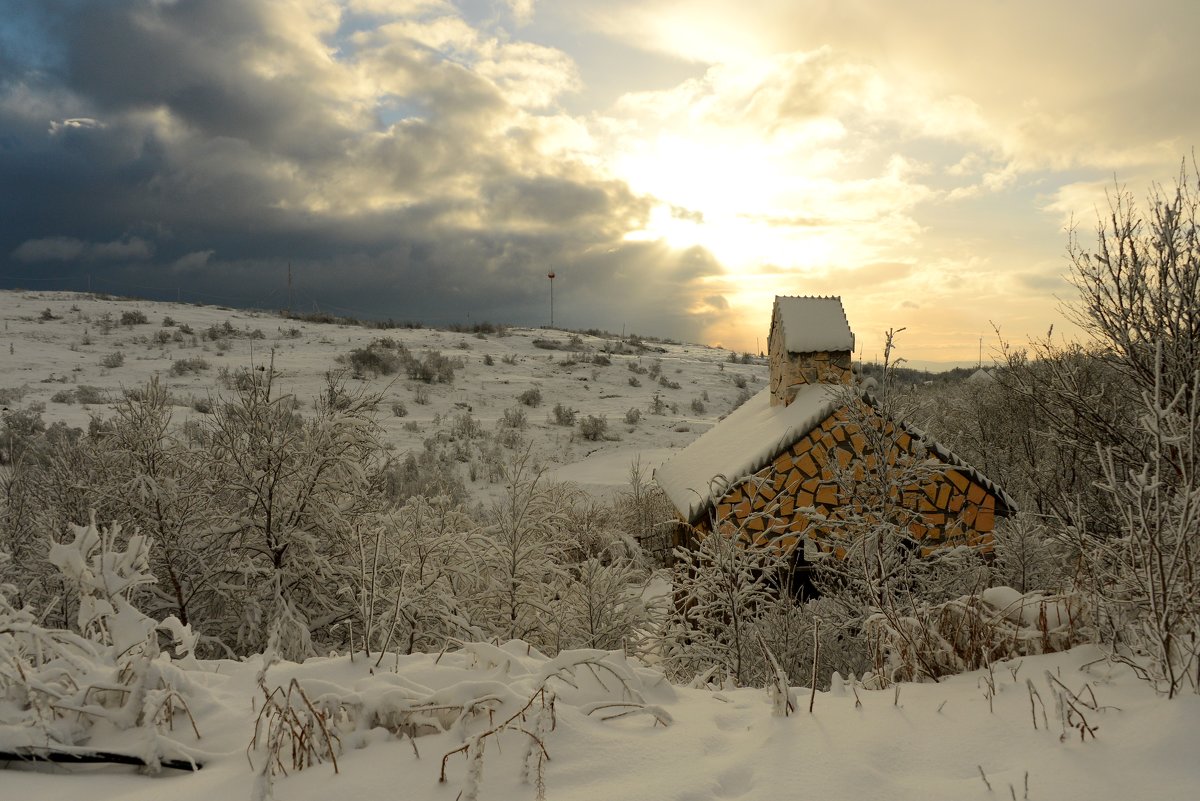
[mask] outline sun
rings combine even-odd
[[[768,142],[727,137],[662,133],[654,141],[633,147],[614,158],[614,171],[636,191],[657,199],[644,228],[630,233],[627,238],[662,240],[674,248],[705,247],[732,273],[747,273],[766,267],[803,270],[830,266],[839,251],[837,224],[825,219],[819,210],[832,204],[826,181],[805,175]]]

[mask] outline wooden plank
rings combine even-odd
[[[817,475],[817,465],[811,454],[805,454],[796,464],[797,467],[805,476],[810,477]]]

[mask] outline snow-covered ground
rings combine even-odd
[[[376,659],[333,657],[271,667],[266,684],[285,687],[296,677],[314,703],[322,696],[342,698],[360,722],[343,722],[336,774],[330,761],[274,780],[277,799],[424,799],[454,801],[468,782],[468,758],[459,752],[446,761],[446,782],[438,782],[443,756],[520,709],[542,683],[557,694],[553,729],[541,735],[549,759],[542,767],[546,798],[561,801],[620,799],[692,801],[727,798],[919,801],[1011,798],[1052,800],[1153,799],[1160,801],[1195,799],[1200,775],[1194,754],[1200,729],[1200,698],[1160,699],[1125,668],[1108,666],[1093,647],[996,664],[990,676],[984,671],[953,677],[938,684],[900,685],[898,690],[870,691],[850,686],[816,694],[811,715],[807,690],[799,689],[799,710],[790,717],[774,717],[767,693],[756,688],[720,691],[672,687],[649,669],[634,666],[617,654],[569,651],[550,661],[515,642],[501,649],[486,646],[448,654]],[[191,708],[202,738],[197,740],[184,720],[166,734],[204,766],[196,772],[166,770],[157,777],[138,776],[131,767],[12,769],[0,776],[0,795],[7,799],[138,799],[251,799],[263,753],[246,754],[264,694],[254,685],[261,657],[242,662],[205,662],[189,672]],[[537,798],[536,779],[525,778],[531,737],[512,729],[485,741],[478,798],[513,801]],[[399,730],[400,711],[424,697],[449,706],[486,692],[496,697],[492,714],[482,710],[459,724],[446,714],[447,732],[434,725],[414,738],[361,724],[372,715]],[[1057,681],[1098,711],[1080,706],[1095,737],[1063,723],[1056,709]],[[542,700],[535,700],[522,725],[535,732]],[[570,667],[583,659],[605,661],[609,668]],[[602,707],[605,702],[631,702],[639,707]],[[627,709],[639,710],[622,718],[602,719]]]
[[[274,796],[283,799],[453,799],[469,797],[470,759],[456,750],[534,701],[512,724],[542,735],[544,796],[549,799],[889,799],[1164,799],[1200,798],[1200,697],[1162,699],[1124,667],[1110,666],[1093,647],[1003,663],[936,683],[869,691],[846,682],[814,697],[800,686],[796,714],[776,718],[766,691],[674,688],[652,669],[604,652],[565,652],[551,661],[515,642],[502,647],[474,646],[440,655],[328,657],[273,665],[265,673],[265,687],[287,689],[293,677],[316,707],[326,709],[338,740],[337,772],[329,761],[274,779]],[[387,395],[379,421],[397,454],[416,448],[466,409],[490,431],[508,408],[528,412],[526,435],[555,476],[597,492],[624,484],[634,458],[650,468],[729,412],[742,390],[763,387],[765,364],[730,364],[728,352],[702,346],[665,344],[639,355],[613,354],[608,367],[582,361],[572,354],[600,353],[614,341],[586,336],[565,351],[538,348],[535,338],[569,342],[566,332],[513,329],[503,338],[423,329],[378,330],[301,322],[232,309],[93,298],[76,294],[0,292],[6,349],[0,344],[0,389],[9,410],[45,404],[44,419],[82,426],[107,407],[52,400],[61,391],[93,386],[110,399],[158,374],[178,399],[178,422],[200,414],[191,403],[219,390],[218,372],[273,360],[285,386],[302,398],[316,396],[337,358],[384,335],[402,341],[416,354],[432,348],[466,361],[452,385],[424,385],[402,377],[369,379]],[[11,799],[250,799],[259,788],[263,748],[247,751],[263,706],[260,655],[246,661],[163,662],[194,717],[199,739],[181,714],[157,743],[163,756],[189,756],[204,766],[196,772],[166,770],[151,778],[124,767],[10,767],[0,774],[0,801]],[[511,801],[538,798],[537,769],[527,775],[531,737],[512,727],[484,740],[477,798]],[[591,441],[547,418],[556,402],[607,419],[614,439]],[[158,341],[164,315],[199,333],[213,325],[262,331],[263,338],[201,339]],[[139,753],[145,732],[96,726],[90,747]],[[201,356],[210,366],[197,373],[171,375],[171,361]],[[127,311],[142,311],[149,323],[102,330],[104,314],[117,323]],[[540,407],[520,406],[515,396],[536,385],[542,390]],[[456,706],[478,698],[493,698],[459,720]],[[554,720],[542,715],[545,688],[556,696]],[[495,490],[482,478],[467,485],[476,499]],[[655,364],[676,390],[649,377]],[[105,368],[105,356],[120,352],[123,364]],[[657,393],[667,407],[662,415],[650,413]],[[623,422],[631,407],[642,412],[636,424]],[[392,403],[403,402],[407,416],[392,415]],[[446,754],[446,782],[438,777]]]
[[[273,314],[209,306],[99,298],[77,293],[0,291],[4,344],[0,348],[0,390],[19,390],[2,405],[13,408],[45,403],[44,420],[86,428],[90,414],[107,414],[105,407],[53,402],[54,394],[82,386],[98,388],[111,401],[157,374],[179,401],[177,422],[197,414],[188,404],[220,389],[217,372],[267,363],[273,357],[283,388],[309,401],[321,391],[327,371],[346,368],[335,360],[384,336],[403,343],[417,356],[430,349],[466,362],[451,384],[426,384],[393,375],[366,379],[371,389],[386,393],[379,418],[386,440],[400,454],[415,449],[438,430],[449,428],[453,416],[467,410],[490,432],[507,409],[523,409],[530,425],[523,433],[554,478],[574,482],[594,491],[626,484],[631,463],[638,458],[647,472],[732,410],[743,380],[751,392],[763,388],[767,374],[765,359],[746,364],[729,362],[730,352],[701,345],[653,343],[638,353],[611,353],[608,367],[578,359],[580,355],[603,354],[619,345],[618,340],[580,334],[575,345],[564,331],[512,328],[503,336],[403,328],[386,330],[285,319]],[[558,402],[577,411],[579,416],[606,416],[610,439],[592,442],[581,437],[578,429],[553,424],[550,412]],[[261,331],[261,340],[231,335],[218,343],[200,336],[207,329],[227,323],[241,333]],[[207,369],[172,377],[171,362],[198,357],[209,363]],[[520,405],[516,396],[534,387],[541,389],[542,401],[536,408]],[[142,312],[149,322],[129,327],[118,323],[126,312]],[[467,489],[480,498],[492,490],[483,478]],[[170,339],[181,323],[191,328],[197,338]],[[105,367],[101,362],[112,353],[124,354],[121,367]],[[536,347],[535,339],[557,343],[561,351]],[[624,422],[630,408],[641,411],[636,424]],[[404,403],[406,417],[392,415],[393,403]],[[652,414],[656,394],[662,401],[664,414]],[[106,332],[101,324],[104,314],[117,325]],[[428,403],[417,402],[418,393],[428,395]],[[650,377],[657,362],[661,379]],[[162,328],[166,316],[177,325]]]

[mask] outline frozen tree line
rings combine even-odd
[[[95,420],[87,433],[57,425],[44,430],[32,412],[7,413],[4,444],[10,457],[0,514],[0,582],[7,585],[12,607],[34,609],[41,623],[66,629],[76,627],[79,594],[45,558],[72,525],[89,521],[142,537],[152,580],[138,586],[136,605],[155,620],[173,617],[196,630],[200,655],[239,655],[261,652],[278,629],[281,655],[292,659],[336,649],[417,651],[442,649],[454,641],[521,638],[552,653],[567,647],[623,648],[642,617],[640,590],[648,575],[637,540],[663,518],[661,503],[635,469],[631,488],[617,503],[602,503],[569,486],[550,483],[519,448],[503,467],[504,497],[485,507],[468,508],[445,496],[396,499],[387,490],[393,465],[374,421],[380,397],[349,389],[335,375],[308,410],[292,395],[281,392],[274,370],[264,366],[213,403],[212,414],[183,426],[172,425],[169,395],[156,380],[125,395],[110,420]]]

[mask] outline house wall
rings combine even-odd
[[[842,408],[748,479],[738,484],[717,501],[714,509],[718,526],[744,530],[762,543],[778,539],[784,547],[796,546],[805,535],[827,551],[844,552],[838,542],[846,534],[824,520],[863,515],[875,507],[866,494],[848,498],[837,476],[864,478],[864,471],[878,468],[878,456],[867,452],[867,438],[847,410]],[[939,548],[965,544],[990,550],[996,512],[996,496],[961,470],[948,467],[904,488],[901,513],[912,536],[927,554]],[[894,446],[888,464],[894,464],[900,450],[910,454],[915,443],[910,435],[875,417],[859,419],[880,426]],[[712,519],[698,521],[697,528],[710,531]]]
[[[802,353],[788,352],[784,344],[784,336],[780,319],[777,315],[773,320],[768,343],[770,374],[771,406],[789,405],[795,396],[795,386],[820,383],[849,384],[852,379],[850,351],[819,351]]]

